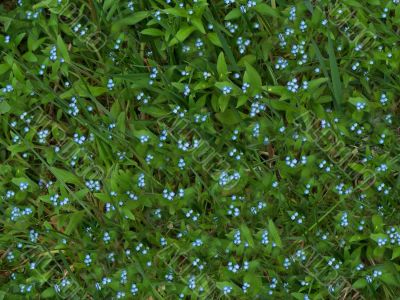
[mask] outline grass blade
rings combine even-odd
[[[330,67],[331,71],[332,83],[333,92],[336,102],[336,108],[340,110],[341,110],[342,106],[342,85],[340,77],[339,70],[337,63],[336,57],[334,51],[332,38],[328,37],[328,51]]]

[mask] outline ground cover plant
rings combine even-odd
[[[400,9],[399,0],[286,1],[242,0],[133,0],[45,0],[41,1],[9,0],[0,2],[0,299],[397,299],[400,291],[399,130],[399,41]]]

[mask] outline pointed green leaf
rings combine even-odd
[[[140,33],[144,35],[155,36],[163,36],[164,34],[165,33],[161,30],[156,28],[149,28],[142,30]]]
[[[85,211],[78,211],[69,215],[70,219],[70,220],[65,230],[65,234],[69,235],[70,234],[74,231],[82,220],[85,215]]]
[[[71,62],[67,47],[64,42],[60,35],[58,35],[57,40],[57,47],[60,52],[62,57],[65,61],[65,62],[69,63]]]
[[[202,22],[201,18],[197,17],[193,17],[191,20],[192,23],[194,27],[202,33],[205,34],[206,32]]]
[[[61,169],[54,167],[50,167],[50,170],[56,178],[62,182],[69,183],[77,185],[81,185],[82,184],[80,179],[74,174],[69,171],[62,169]]]
[[[111,30],[113,32],[118,32],[120,31],[122,27],[132,25],[134,25],[138,23],[146,18],[150,15],[150,12],[146,11],[139,11],[130,16],[119,20],[113,23]]]
[[[231,20],[239,18],[242,16],[242,13],[239,8],[234,8],[236,9],[231,10],[225,17],[224,19],[228,21],[229,20]]]
[[[172,46],[176,44],[181,43],[187,39],[190,35],[192,32],[196,30],[196,27],[192,26],[185,26],[178,31],[173,39],[169,42],[168,46]]]
[[[275,242],[277,246],[281,248],[282,246],[282,242],[278,231],[273,221],[270,218],[268,225],[268,230],[271,235],[272,238]]]
[[[217,64],[217,70],[219,75],[223,77],[227,75],[228,71],[227,65],[225,59],[224,53],[222,52],[221,51],[218,57]]]
[[[342,106],[342,85],[340,77],[339,69],[337,63],[333,45],[333,43],[332,39],[328,36],[328,52],[330,65],[332,82],[333,91],[335,99],[336,108],[340,110]]]
[[[248,83],[250,84],[250,88],[257,91],[261,90],[262,86],[262,81],[260,76],[256,69],[246,62],[245,64],[246,68],[246,69],[243,80]]]
[[[254,245],[254,241],[250,230],[247,225],[242,225],[240,228],[241,233],[242,233],[244,238],[249,244],[252,248]]]

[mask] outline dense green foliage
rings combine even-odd
[[[400,5],[398,0],[285,1],[243,0],[81,0],[8,0],[0,3],[0,163],[0,299],[396,299],[400,293],[399,128],[400,53],[399,46]]]

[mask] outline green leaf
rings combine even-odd
[[[163,36],[164,34],[165,33],[161,30],[156,28],[149,28],[142,30],[140,33],[144,35],[155,36]]]
[[[193,17],[191,20],[191,22],[195,28],[201,32],[201,33],[205,34],[206,32],[202,22],[201,18],[197,17]]]
[[[224,53],[222,52],[221,51],[218,57],[217,64],[217,71],[221,78],[227,76],[228,70],[227,65],[225,59]]]
[[[139,110],[151,116],[155,117],[159,117],[166,116],[168,113],[168,111],[163,110],[163,109],[152,106],[142,106]]]
[[[222,48],[222,45],[217,34],[213,32],[207,34],[208,39],[215,45]]]
[[[77,82],[72,89],[70,89],[59,96],[63,99],[68,99],[75,95],[77,95],[81,97],[97,97],[102,95],[108,91],[106,87],[94,86],[87,86],[85,83],[81,82]]]
[[[69,183],[77,185],[81,185],[82,183],[80,179],[74,174],[69,171],[62,169],[61,169],[54,167],[50,167],[50,171],[53,173],[56,178],[62,182]]]
[[[382,217],[379,215],[373,215],[372,218],[372,222],[374,226],[374,230],[375,232],[378,231],[382,230],[382,229],[384,225]]]
[[[176,44],[180,43],[184,41],[189,37],[192,32],[196,30],[196,27],[192,26],[185,26],[179,30],[176,34],[174,38],[169,42],[168,46],[172,46]]]
[[[236,19],[242,16],[242,13],[239,8],[236,8],[232,10],[225,16],[225,18],[223,19],[227,20],[231,20]]]
[[[244,76],[244,82],[246,82],[250,83],[250,88],[257,91],[260,91],[262,86],[262,81],[260,76],[256,69],[246,62],[245,64],[246,68],[246,70]]]
[[[11,107],[10,106],[6,101],[2,101],[1,103],[0,101],[0,114],[4,114],[10,111]]]
[[[122,29],[120,28],[131,25],[134,25],[138,23],[146,18],[150,15],[150,12],[146,11],[140,11],[133,14],[133,15],[119,20],[113,23],[111,30],[113,32],[118,32]]]
[[[126,128],[126,123],[125,125],[126,120],[125,116],[125,112],[121,112],[117,118],[116,127],[121,133],[125,134]]]
[[[380,278],[383,282],[389,285],[394,286],[398,286],[399,282],[398,278],[392,274],[391,274],[387,272],[383,272],[382,276]]]
[[[254,241],[250,230],[247,225],[244,225],[244,224],[240,226],[240,230],[243,235],[244,239],[248,242],[251,247],[255,246],[254,245]]]
[[[312,90],[316,89],[317,88],[322,84],[328,81],[330,79],[322,77],[324,78],[320,78],[312,80],[308,82],[309,84],[309,89]]]
[[[368,235],[366,235],[354,234],[349,240],[350,243],[354,242],[368,239]]]
[[[393,249],[392,257],[391,258],[392,260],[400,256],[400,247],[395,247],[397,248]]]
[[[237,124],[241,122],[241,119],[239,113],[235,110],[229,109],[225,111],[220,113],[218,113],[216,114],[216,118],[223,124],[229,125],[233,125]]]
[[[88,87],[89,91],[88,95],[96,97],[100,96],[107,92],[107,88],[103,87],[89,86]],[[85,90],[87,91],[86,87]]]
[[[57,40],[57,47],[60,52],[62,57],[65,61],[65,62],[69,63],[71,62],[67,47],[66,46],[63,40],[60,35],[58,35]]]
[[[367,283],[366,279],[362,278],[358,279],[357,281],[353,283],[353,287],[356,289],[361,289],[367,286],[368,283]]]
[[[243,96],[239,96],[238,99],[236,107],[237,108],[245,104],[249,99],[250,98],[246,95],[241,95]]]
[[[342,85],[340,77],[339,69],[337,63],[332,39],[328,36],[328,53],[330,65],[332,81],[332,84],[334,96],[336,101],[334,103],[337,109],[341,111],[343,99],[342,98]]]
[[[0,64],[0,75],[4,74],[6,72],[10,69],[10,66],[7,64]]]
[[[37,50],[37,49],[42,43],[46,41],[46,38],[44,38],[38,39],[36,35],[32,34],[29,34],[28,39],[28,47],[29,51],[33,51]]]
[[[27,52],[22,56],[26,61],[31,62],[37,62],[38,60],[36,56],[31,52]]]
[[[85,211],[78,211],[69,215],[70,219],[70,220],[65,230],[65,234],[69,235],[70,234],[75,230],[84,217],[85,215]]]
[[[218,105],[221,111],[224,112],[228,106],[229,104],[230,96],[228,95],[221,95],[218,99]]]
[[[184,18],[188,16],[187,11],[185,9],[181,8],[166,8],[168,9],[164,9],[164,12],[168,14],[180,17],[184,17]]]
[[[105,0],[103,6],[103,10],[107,11],[112,5],[114,2],[114,0]]]
[[[292,295],[295,299],[300,300],[304,300],[304,294],[296,292],[292,292],[294,293],[291,293],[291,297]]]
[[[124,207],[122,210],[124,214],[128,219],[132,220],[136,220],[136,219],[133,213],[132,213],[128,207]]]
[[[54,287],[49,287],[46,289],[41,293],[41,297],[46,299],[47,298],[53,298],[54,300],[55,296],[56,296]]]
[[[278,11],[270,6],[264,3],[257,4],[254,8],[255,11],[262,15],[273,17],[278,17],[279,15]]]
[[[359,1],[355,0],[343,0],[343,3],[348,5],[351,6],[359,8],[363,8],[363,6]]]
[[[318,26],[320,26],[320,24],[323,18],[324,18],[324,14],[321,9],[317,6],[315,6],[313,11],[311,20],[311,24],[313,27]]]
[[[14,63],[12,66],[12,70],[14,75],[17,80],[23,82],[25,79],[25,77],[21,70],[18,66],[18,65]]]
[[[310,0],[305,0],[305,5],[310,12],[313,13],[313,6]]]
[[[273,221],[270,219],[268,223],[268,230],[271,235],[271,236],[275,242],[278,247],[282,248],[282,241],[281,241],[279,233]]]

